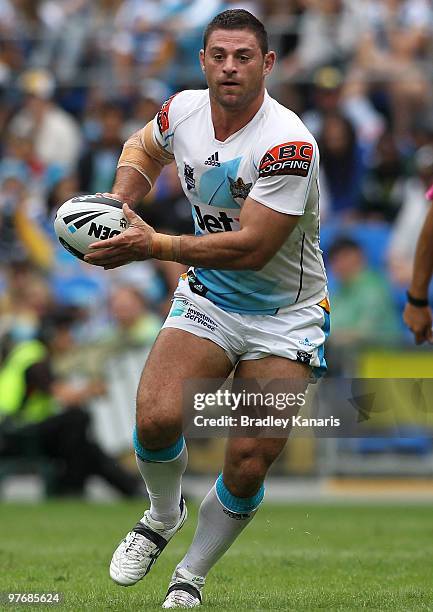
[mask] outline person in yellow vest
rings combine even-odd
[[[99,475],[124,496],[133,496],[139,493],[141,481],[106,454],[89,435],[90,418],[85,405],[92,397],[103,394],[104,388],[101,382],[92,380],[77,386],[60,379],[53,373],[52,358],[54,349],[62,344],[66,347],[74,320],[70,313],[59,311],[42,324],[40,337],[20,342],[9,349],[0,364],[0,457],[41,456],[55,462],[58,467],[54,493],[60,495],[83,495],[87,478],[91,475]]]

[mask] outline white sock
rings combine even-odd
[[[187,570],[193,574],[205,577],[211,568],[228,549],[254,516],[263,497],[264,491],[263,487],[256,495],[250,498],[239,498],[232,495],[226,488],[220,475],[215,485],[206,496],[200,507],[197,527],[192,544],[184,557],[178,566]]]
[[[150,510],[151,518],[162,523],[168,527],[174,526],[179,521],[182,476],[186,469],[188,458],[187,448],[183,437],[176,443],[166,449],[155,451],[144,449],[139,442],[135,433],[134,438],[137,465],[145,483],[151,503]]]

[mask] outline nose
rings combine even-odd
[[[236,64],[234,60],[235,59],[230,56],[228,56],[225,61],[224,63],[223,70],[224,74],[228,75],[232,75],[236,73],[237,73],[237,69]]]

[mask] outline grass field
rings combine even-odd
[[[226,610],[396,610],[433,610],[433,522],[431,506],[347,505],[268,505],[263,506],[254,521],[209,576],[205,594],[205,609]],[[191,508],[189,521],[167,548],[150,574],[138,585],[128,588],[117,587],[108,577],[108,565],[114,547],[140,515],[142,505],[135,502],[103,505],[74,502],[52,502],[39,505],[4,504],[0,506],[0,592],[63,592],[63,603],[55,606],[12,606],[1,604],[0,609],[39,609],[126,611],[159,610],[174,565],[181,558],[193,534],[197,509]]]

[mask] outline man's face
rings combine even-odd
[[[365,267],[365,262],[363,254],[361,250],[357,248],[345,248],[334,254],[331,259],[331,268],[336,278],[343,283],[347,283],[356,278]]]
[[[275,54],[271,52],[263,56],[256,37],[254,33],[248,30],[226,30],[220,29],[213,31],[209,37],[206,49],[200,52],[200,59],[212,97],[223,107],[227,109],[241,109],[257,98],[263,90],[265,76],[270,73],[275,61]]]

